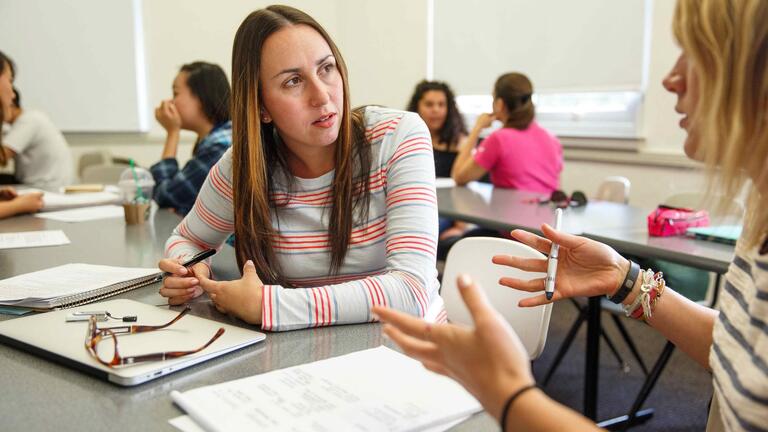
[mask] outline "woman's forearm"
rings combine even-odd
[[[167,134],[165,143],[161,158],[163,159],[172,158],[176,158],[180,136],[180,132],[177,130],[172,130],[167,132]]]
[[[709,354],[713,341],[712,334],[715,321],[719,311],[697,304],[671,289],[666,289],[662,297],[657,303],[652,316],[647,322],[680,349],[709,371]]]
[[[465,179],[466,173],[471,166],[472,162],[472,150],[476,147],[482,128],[475,127],[460,147],[451,171],[451,177],[460,185],[468,182],[469,180]]]
[[[532,389],[521,395],[511,406],[506,419],[506,424],[502,426],[504,431],[531,431],[595,431],[600,430],[594,423],[582,415],[549,398],[544,392],[538,389]]]

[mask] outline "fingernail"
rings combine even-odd
[[[190,283],[196,285],[200,284],[199,283],[199,280],[194,278],[190,280]]]
[[[374,313],[371,314],[371,315],[374,320],[380,321],[380,318],[378,314]]]
[[[472,284],[472,281],[470,277],[466,274],[463,274],[459,275],[458,280],[459,284],[464,286],[468,286]]]
[[[247,260],[246,263],[247,266],[255,267],[254,262],[253,264],[252,260]]]
[[[196,291],[196,287],[191,287],[193,288],[188,288],[187,290],[188,294],[189,292],[190,294],[195,292]]]

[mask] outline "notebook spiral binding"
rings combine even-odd
[[[126,281],[83,293],[72,295],[59,299],[56,305],[50,310],[58,310],[76,307],[94,302],[149,285],[162,280],[162,274],[158,273],[140,278]]]

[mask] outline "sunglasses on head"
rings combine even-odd
[[[564,192],[561,190],[554,190],[548,199],[540,200],[539,204],[546,204],[550,203],[559,208],[576,207],[584,206],[587,204],[588,200],[585,194],[581,191],[574,191],[570,197]]]

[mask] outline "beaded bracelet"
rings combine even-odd
[[[656,305],[664,290],[665,286],[665,282],[662,272],[655,273],[650,269],[642,271],[642,282],[639,293],[632,304],[624,307],[626,316],[636,319],[642,319],[646,321],[651,318]]]
[[[530,384],[519,389],[512,394],[507,400],[504,405],[500,419],[500,425],[503,432],[506,428],[506,423],[507,419],[512,403],[524,393],[529,390],[537,387],[536,384]]]

